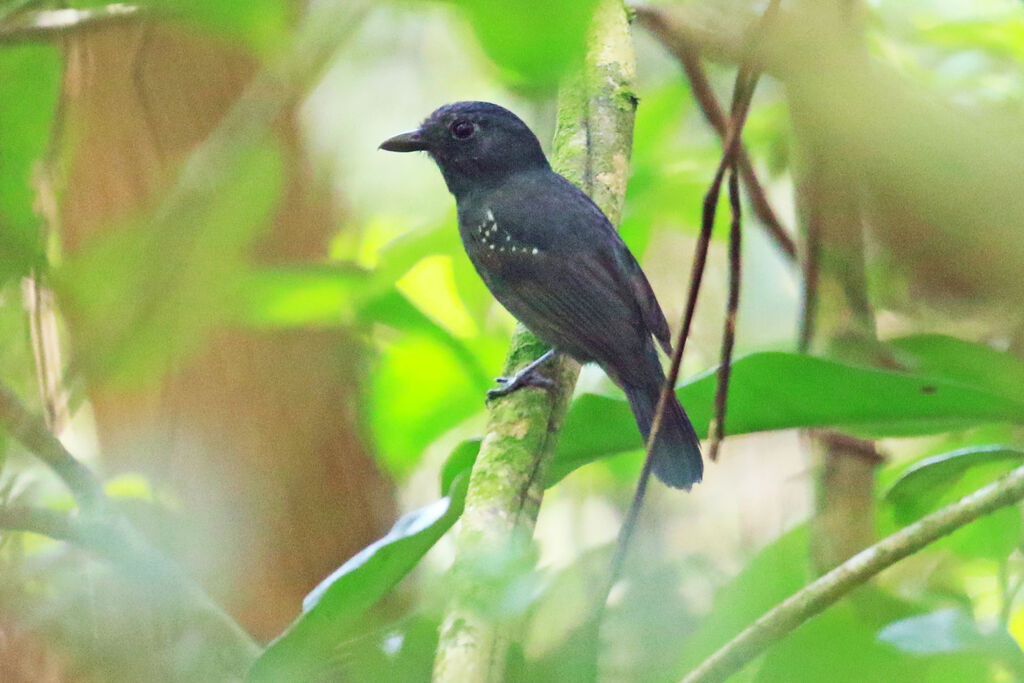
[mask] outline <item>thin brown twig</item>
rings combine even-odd
[[[808,352],[814,335],[817,311],[821,252],[822,248],[821,241],[821,217],[817,199],[812,199],[806,224],[806,248],[802,266],[803,272],[802,311],[800,322],[798,345],[798,350],[802,353]]]
[[[670,369],[661,390],[646,445],[646,457],[631,505],[620,531],[616,550],[605,589],[598,600],[593,621],[595,629],[599,626],[607,596],[620,576],[631,540],[635,532],[652,471],[652,448],[658,435],[668,401],[678,379],[683,355],[693,319],[705,268],[714,222],[714,215],[725,171],[734,163],[739,149],[739,134],[749,108],[749,101],[757,82],[758,63],[753,60],[753,43],[763,35],[766,27],[777,11],[778,0],[773,0],[751,36],[751,44],[743,64],[754,63],[755,67],[741,66],[734,95],[732,124],[725,138],[723,154],[710,188],[703,201],[701,230],[695,248],[687,299],[682,322],[671,359]]]
[[[723,334],[718,377],[715,399],[715,416],[709,427],[708,457],[712,461],[716,460],[719,447],[725,432],[725,420],[732,356],[735,338],[741,281],[741,223],[742,213],[739,192],[738,175],[734,166],[730,171],[728,184],[731,213],[729,240],[729,276],[727,309]]]
[[[694,97],[706,119],[723,140],[729,127],[729,122],[717,100],[701,64],[698,48],[683,35],[670,32],[664,21],[648,19],[645,25],[656,39],[677,58],[688,78]],[[794,261],[797,254],[795,242],[781,224],[769,202],[765,191],[757,175],[745,146],[741,145],[738,155],[739,170],[750,202],[755,214],[781,251]],[[640,16],[651,16],[653,10]]]

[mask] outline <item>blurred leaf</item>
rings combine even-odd
[[[478,330],[475,322],[468,314],[455,287],[454,272],[451,256],[438,254],[422,259],[396,283],[396,288],[421,310],[445,329],[463,339],[478,335]]]
[[[354,556],[315,588],[303,601],[303,613],[283,634],[273,641],[254,664],[247,679],[251,681],[315,680],[317,673],[332,659],[334,652],[348,630],[359,623],[367,609],[389,593],[396,584],[410,572],[427,552],[448,530],[461,515],[468,483],[468,475],[454,481],[447,497],[421,509],[409,513],[397,521],[389,533]]]
[[[262,268],[245,274],[239,288],[243,299],[237,314],[240,322],[256,326],[290,327],[351,325],[366,297],[370,275],[358,269],[341,267],[310,266],[306,267]]]
[[[916,681],[928,683],[993,680],[984,674],[988,666],[986,659],[969,653],[934,656],[913,656],[905,654],[877,636],[880,623],[906,612],[907,608],[894,602],[880,611],[876,605],[866,609],[858,600],[860,593],[852,596],[802,625],[766,653],[755,680],[767,683],[777,681],[816,683],[825,680],[836,683],[859,683],[863,681]]]
[[[483,50],[499,68],[503,77],[514,87],[533,92],[550,90],[556,87],[562,75],[584,55],[586,34],[598,0],[509,0],[503,3],[490,0],[462,0],[459,4],[464,10]]]
[[[1003,396],[981,379],[970,384],[850,365],[811,356],[777,352],[750,353],[734,361],[728,399],[726,434],[737,434],[802,427],[838,426],[875,436],[897,436],[936,433],[989,422],[1024,422],[1024,401]],[[641,440],[626,400],[584,393],[572,403],[560,440],[558,453],[549,473],[549,484],[554,483],[573,470],[597,458],[641,448]],[[677,393],[699,435],[705,436],[712,411],[716,379],[713,369],[687,382]]]
[[[953,502],[989,483],[1001,475],[1019,465],[1024,457],[1024,451],[1006,446],[989,445],[963,449],[930,457],[915,463],[899,478],[885,494],[885,500],[891,504],[896,523],[905,526],[946,504]],[[935,548],[949,547],[960,554],[971,557],[985,557],[999,560],[1004,558],[1020,544],[1022,525],[1020,511],[1012,505],[981,518],[936,543]]]
[[[1017,14],[1008,12],[1005,16],[994,18],[972,19],[962,18],[955,22],[941,21],[931,21],[919,30],[920,37],[935,46],[949,49],[957,52],[982,50],[993,56],[1008,60],[1019,64],[1024,58],[1024,19]]]
[[[51,45],[31,45],[27,46],[5,46],[0,53],[0,166],[0,285],[10,278],[25,274],[32,268],[41,268],[45,262],[44,249],[39,233],[40,220],[33,208],[36,194],[33,179],[33,166],[44,157],[60,85],[60,53]]]
[[[455,479],[461,474],[470,470],[475,462],[481,445],[481,439],[469,439],[462,442],[451,452],[441,468],[441,492],[449,490]]]
[[[270,212],[278,201],[282,170],[278,149],[272,144],[255,144],[239,152],[237,165],[220,171],[199,197],[141,217],[86,245],[55,272],[55,287],[62,295],[76,321],[77,360],[95,379],[130,386],[137,386],[161,376],[174,362],[201,346],[208,333],[232,317],[248,270],[249,247],[266,226]]]
[[[484,408],[484,394],[487,384],[482,384],[480,372],[467,372],[467,365],[450,346],[424,333],[405,333],[392,343],[387,343],[370,377],[368,414],[379,458],[396,477],[406,474],[417,464],[424,449],[443,433]]]
[[[492,381],[490,376],[485,370],[475,348],[471,349],[467,342],[456,337],[422,312],[400,293],[396,290],[390,290],[376,298],[365,303],[360,312],[360,321],[379,323],[390,326],[402,332],[420,334],[445,347],[460,363],[464,372],[473,380],[481,391],[490,386]]]
[[[635,254],[642,254],[646,248],[652,230],[665,227],[682,228],[695,233],[699,224],[702,198],[707,188],[707,180],[713,173],[720,154],[717,141],[710,136],[702,143],[689,134],[685,122],[694,109],[693,99],[685,85],[674,78],[669,84],[645,94],[636,114],[630,170],[620,234]]]
[[[134,4],[149,9],[192,23],[214,34],[240,41],[261,54],[270,54],[275,48],[279,48],[286,34],[293,11],[291,4],[282,0],[219,0],[215,2],[195,2],[187,0],[149,0]],[[74,0],[71,4],[75,8],[100,7],[109,4],[103,0]]]
[[[905,652],[913,654],[934,654],[983,649],[986,638],[980,633],[974,620],[959,608],[949,608],[922,615],[917,615],[888,624],[878,634],[878,638],[897,647]]]
[[[769,609],[799,589],[812,578],[808,555],[808,539],[806,526],[801,525],[781,536],[748,561],[740,573],[727,584],[719,589],[714,597],[714,607],[680,652],[679,668],[674,679],[680,678],[749,625]]]
[[[925,680],[951,681],[982,680],[982,671],[989,670],[988,680],[1001,680],[1001,675],[993,670],[991,663],[1002,663],[1017,681],[1024,670],[1024,654],[1008,632],[998,628],[986,633],[982,632],[971,614],[962,608],[946,608],[927,614],[913,616],[886,625],[878,634],[879,640],[890,644],[911,655],[948,655],[929,657],[943,668]]]
[[[419,612],[391,623],[379,624],[374,621],[361,625],[361,635],[356,638],[339,644],[332,662],[319,681],[400,681],[404,683],[430,683],[440,624],[433,616]]]

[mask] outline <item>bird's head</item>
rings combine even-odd
[[[397,152],[426,151],[437,163],[451,192],[458,197],[473,189],[497,184],[515,173],[549,166],[537,138],[524,122],[509,110],[487,102],[468,101],[450,104],[439,108],[428,117],[417,130],[392,137],[381,144],[380,149]]]

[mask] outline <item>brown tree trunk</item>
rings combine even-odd
[[[394,509],[390,482],[378,470],[361,437],[355,406],[359,377],[357,341],[337,331],[263,331],[219,328],[196,354],[146,389],[127,391],[87,379],[107,472],[142,472],[172,501],[175,519],[173,550],[220,601],[257,637],[270,638],[298,613],[302,596],[335,567],[386,529]],[[256,60],[226,44],[164,24],[124,22],[68,37],[64,89],[67,150],[62,235],[64,248],[71,253],[108,234],[117,220],[154,205],[174,178],[182,161],[218,124],[256,72]],[[316,188],[303,157],[293,117],[276,126],[285,153],[285,189],[271,227],[252,255],[262,263],[322,262],[334,223],[328,193]],[[66,310],[73,346],[79,311]]]

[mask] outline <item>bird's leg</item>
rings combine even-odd
[[[492,400],[498,397],[512,393],[525,386],[532,386],[547,389],[553,388],[555,384],[553,380],[540,374],[536,369],[542,364],[555,357],[558,352],[554,347],[519,371],[511,377],[499,377],[495,380],[502,385],[487,392],[487,401]]]

